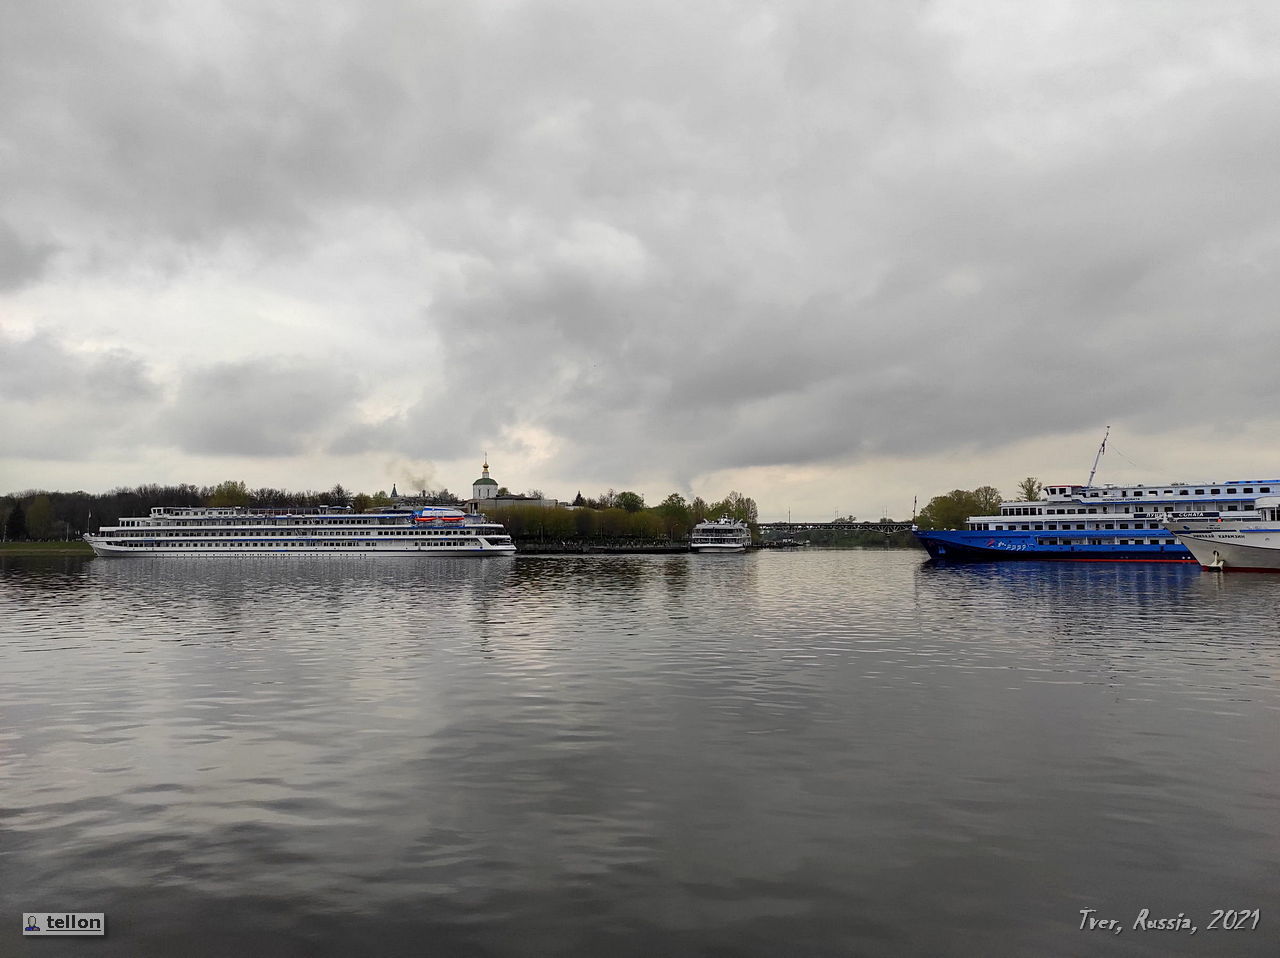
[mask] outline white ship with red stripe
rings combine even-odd
[[[83,536],[98,557],[158,556],[209,557],[227,556],[368,555],[382,556],[431,554],[473,556],[513,554],[516,548],[503,526],[480,515],[472,515],[450,506],[354,513],[347,507],[328,506],[319,508],[155,507],[147,517],[123,518],[117,524]]]

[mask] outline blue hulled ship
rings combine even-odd
[[[1196,562],[1193,556],[1161,525],[1174,513],[1198,513],[1208,518],[1253,512],[1256,497],[1280,494],[1280,479],[1140,485],[1053,485],[1045,487],[1043,500],[1002,502],[999,515],[970,516],[963,530],[917,530],[915,534],[933,559],[953,561],[1030,560],[1089,562]]]

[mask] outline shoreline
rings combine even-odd
[[[517,543],[517,555],[539,556],[554,555],[690,554],[688,544],[650,544],[646,545],[577,543],[565,542],[561,543]],[[91,558],[95,555],[87,543],[72,541],[53,542],[0,542],[0,557],[78,557]],[[810,545],[809,550],[833,550],[867,548],[886,548],[882,546],[850,546]],[[746,551],[783,551],[776,547],[754,545]]]

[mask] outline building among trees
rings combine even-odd
[[[495,498],[499,488],[497,482],[490,477],[486,453],[482,469],[482,476],[473,482],[471,499],[478,502]]]
[[[482,475],[472,483],[472,498],[464,503],[465,511],[475,514],[486,510],[491,511],[520,506],[527,506],[547,508],[566,505],[557,500],[545,498],[540,491],[535,490],[523,495],[510,493],[506,487],[500,486],[490,475],[487,454],[482,467]]]

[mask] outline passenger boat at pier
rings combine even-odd
[[[515,546],[502,525],[451,507],[387,510],[371,513],[352,513],[349,508],[331,506],[314,508],[155,507],[147,517],[127,518],[83,537],[100,557],[156,556],[339,555],[498,555],[515,553]]]
[[[1260,497],[1280,493],[1280,479],[1142,485],[1054,485],[1045,487],[1045,498],[1038,501],[1002,501],[999,515],[971,516],[961,530],[915,530],[916,537],[934,559],[957,561],[1034,560],[1089,562],[1195,562],[1196,557],[1165,524],[1177,513],[1192,512],[1227,517],[1242,513],[1250,515]]]
[[[1255,501],[1253,513],[1225,515],[1218,512],[1174,514],[1164,523],[1165,527],[1203,568],[1224,571],[1280,572],[1280,497],[1264,497]]]
[[[690,547],[694,552],[705,553],[727,553],[742,552],[752,544],[751,533],[747,524],[727,517],[701,522],[695,525],[690,538]]]

